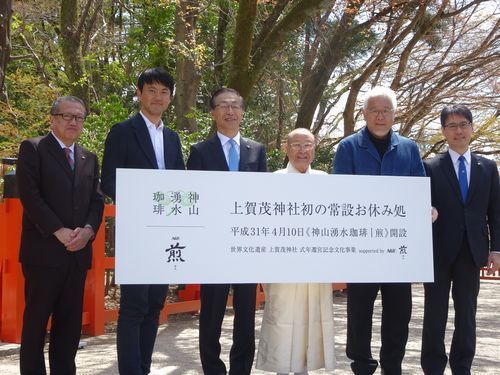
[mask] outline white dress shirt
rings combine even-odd
[[[141,112],[140,113],[144,120],[146,124],[152,143],[154,149],[155,155],[157,162],[158,169],[165,169],[164,146],[163,131],[164,125],[161,119],[158,127],[153,123]]]
[[[458,176],[459,164],[460,163],[459,158],[461,155],[451,149],[448,149],[454,168],[457,178],[458,180]],[[463,155],[465,160],[465,165],[467,176],[467,182],[470,186],[471,155],[469,148]]]
[[[68,146],[67,146],[57,137],[53,131],[51,133],[57,141],[63,150],[67,148],[68,148],[72,151],[70,153],[70,157],[72,160],[74,164],[75,161],[74,150],[75,144],[73,143],[72,145]]]

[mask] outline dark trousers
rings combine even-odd
[[[203,369],[205,375],[226,375],[226,368],[224,363],[220,358],[221,346],[219,341],[221,334],[221,328],[226,308],[226,304],[230,286],[229,284],[209,284],[201,286],[200,296],[201,300],[199,331],[199,342],[200,356]],[[230,375],[245,375],[250,374],[253,362],[255,349],[255,316],[256,294],[256,284],[233,284],[233,307],[234,311],[233,342],[230,352]]]
[[[408,326],[411,316],[412,305],[411,300],[411,283],[385,283],[381,284],[367,283],[361,284],[348,284],[347,301],[347,336],[346,355],[352,360],[351,367],[354,374],[364,375],[374,373],[378,365],[378,361],[373,358],[371,349],[373,306],[379,290],[381,291],[382,301],[382,316],[380,362],[384,374],[401,374],[401,365],[405,352],[405,348],[408,337]]]
[[[49,357],[50,373],[54,375],[63,375],[76,374],[75,358],[79,342],[81,330],[84,288],[87,270],[81,270],[73,257],[65,266],[50,268],[22,264],[22,268],[25,281],[25,307],[24,311],[20,353],[20,372],[24,375],[35,375],[46,374],[46,370],[44,358],[44,348],[47,324],[50,316],[52,316],[49,347]]]
[[[168,285],[120,285],[120,304],[117,331],[117,348],[119,373],[122,375],[141,375],[148,374],[150,370],[155,341],[158,329],[160,313],[163,307],[168,290]]]
[[[464,239],[462,247],[455,261],[448,265],[435,265],[435,282],[424,284],[425,292],[424,323],[423,328],[421,360],[421,365],[426,375],[443,375],[446,365],[447,359],[444,341],[448,315],[450,287],[451,289],[455,312],[454,331],[450,351],[450,366],[453,374],[469,374],[474,356],[476,343],[476,322],[477,298],[480,286],[480,269],[475,265],[466,239]]]

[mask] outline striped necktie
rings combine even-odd
[[[72,152],[70,148],[66,147],[64,149],[66,157],[67,160],[69,164],[71,169],[74,170],[74,161],[71,156],[71,154]]]

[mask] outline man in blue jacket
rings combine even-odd
[[[383,309],[382,316],[380,362],[383,374],[401,374],[401,367],[408,335],[408,326],[411,315],[411,283],[349,283],[348,288],[347,315],[348,320],[346,354],[352,360],[351,367],[353,373],[362,375],[374,373],[378,365],[377,360],[372,357],[371,348],[373,306],[379,290],[381,291]],[[364,97],[363,115],[367,125],[358,132],[340,141],[334,160],[333,173],[338,174],[406,176],[426,176],[417,145],[413,141],[392,132],[397,106],[396,94],[391,90],[383,87],[375,87]]]

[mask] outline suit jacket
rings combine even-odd
[[[499,176],[495,162],[471,153],[470,180],[467,200],[464,204],[462,199],[457,178],[450,155],[446,152],[424,162],[426,171],[431,180],[431,189],[432,205],[437,209],[439,216],[433,226],[434,260],[436,265],[444,265],[453,262],[460,250],[464,234],[466,234],[469,246],[475,263],[478,267],[482,267],[486,262],[490,250],[500,251],[500,205]]]
[[[99,191],[99,167],[96,155],[75,144],[74,152],[75,162],[75,170],[71,170],[64,151],[53,135],[25,140],[21,143],[16,171],[20,197],[23,207],[22,230],[19,260],[24,264],[39,266],[60,266],[69,261],[73,255],[83,268],[91,268],[91,240],[82,250],[75,252],[68,252],[65,247],[53,234],[57,230],[63,227],[72,229],[90,224],[96,233],[100,225],[104,208],[102,195]]]
[[[187,169],[190,170],[229,171],[229,169],[220,140],[216,134],[215,134],[207,140],[191,146],[190,154],[187,163]],[[246,138],[240,137],[240,150],[239,171],[256,172],[266,172],[267,170],[265,147],[261,144]]]
[[[422,163],[417,145],[412,141],[393,132],[391,134],[391,138],[389,146],[382,160],[370,138],[365,127],[357,133],[347,137],[341,141],[336,152],[334,162],[333,173],[338,174],[365,175],[413,176],[425,176],[425,171]]]
[[[114,125],[111,129],[106,139],[103,160],[101,188],[105,194],[109,196],[115,201],[116,183],[116,168],[158,169],[157,162],[152,142],[145,121],[139,112],[135,116],[123,122]],[[177,169],[181,170],[185,169],[180,140],[177,134],[165,126],[163,130],[165,169]]]

